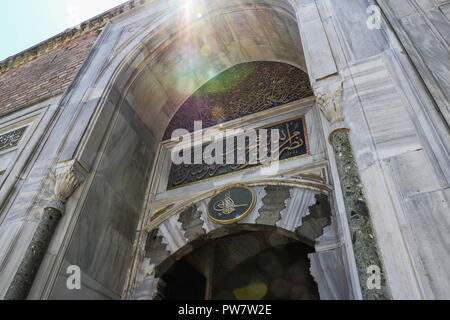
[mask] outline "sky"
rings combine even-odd
[[[6,58],[29,48],[67,29],[75,26],[84,21],[120,4],[126,2],[126,0],[0,0],[0,62]]]

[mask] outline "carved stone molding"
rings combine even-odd
[[[64,214],[65,208],[65,204],[67,200],[73,193],[80,184],[84,181],[86,172],[80,164],[75,160],[70,160],[58,164],[55,171],[55,182],[54,193],[52,199],[46,208],[53,208],[57,210],[62,214]]]
[[[164,297],[164,290],[166,283],[160,278],[156,276],[156,267],[155,263],[151,262],[151,259],[145,258],[141,268],[137,286],[131,298],[133,300],[162,300]]]
[[[316,102],[319,107],[331,125],[344,121],[343,106],[343,83],[344,82],[340,81],[332,87],[331,86],[323,87],[318,87],[314,88],[314,92],[316,97]]]

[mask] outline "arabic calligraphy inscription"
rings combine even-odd
[[[266,127],[268,133],[267,137],[267,141],[256,141],[256,145],[252,145],[248,139],[244,151],[238,149],[237,137],[235,140],[235,146],[233,151],[238,163],[230,164],[225,161],[227,156],[226,143],[223,143],[224,147],[224,153],[223,151],[224,160],[222,164],[207,164],[204,162],[200,164],[172,164],[170,171],[167,189],[169,190],[174,189],[179,187],[228,174],[235,173],[243,170],[260,167],[262,163],[255,163],[252,159],[251,155],[255,149],[260,150],[261,147],[267,151],[271,150],[271,139],[270,134],[272,129],[278,129],[279,135],[279,139],[278,160],[281,161],[309,154],[309,149],[304,116]],[[245,161],[237,157],[242,154],[246,157]],[[204,145],[203,150],[208,146]]]

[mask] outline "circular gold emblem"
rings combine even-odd
[[[207,212],[210,219],[216,223],[225,224],[230,224],[238,221],[246,217],[253,209],[255,205],[255,195],[252,189],[244,186],[233,186],[221,191],[212,198],[208,203]]]

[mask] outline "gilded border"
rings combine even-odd
[[[244,185],[238,184],[236,185],[228,186],[216,192],[211,198],[208,202],[207,209],[206,207],[207,214],[209,219],[214,222],[223,225],[227,225],[232,224],[241,220],[248,216],[253,210],[256,204],[256,196],[254,192],[251,188]],[[221,221],[223,220],[218,220],[212,217],[210,213],[209,208],[211,203],[215,198],[215,197],[224,192],[232,189],[236,189],[239,188],[249,190],[252,196],[252,202],[249,207],[242,215],[237,218],[236,218],[229,220]]]
[[[194,185],[201,183],[215,180],[220,179],[241,173],[244,173],[249,171],[254,170],[265,168],[274,165],[311,156],[308,133],[306,125],[306,116],[304,113],[303,115],[281,120],[275,123],[255,128],[256,130],[260,129],[264,129],[293,120],[302,119],[305,138],[306,150],[305,154],[294,157],[276,161],[267,164],[263,164],[234,172],[230,172],[225,174],[209,178],[196,181],[182,185],[171,188],[166,188],[164,192],[168,192],[182,188]],[[170,172],[169,177],[170,179]]]

